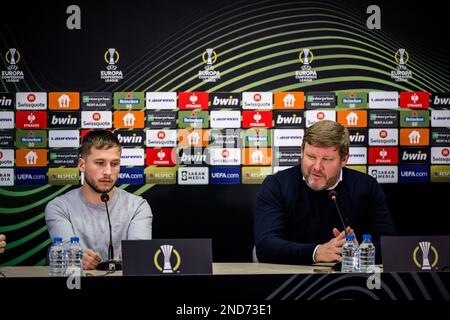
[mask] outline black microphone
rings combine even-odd
[[[110,240],[108,250],[108,260],[102,262],[97,265],[96,269],[99,270],[106,270],[112,272],[116,270],[121,270],[121,262],[119,261],[114,260],[114,251],[112,241],[112,229],[111,225],[109,212],[107,202],[108,202],[110,198],[108,194],[106,193],[102,193],[100,197],[101,201],[105,203],[105,206],[108,220],[109,228],[109,232]]]
[[[345,233],[346,236],[347,234],[347,230],[338,205],[337,202],[337,193],[335,190],[331,190],[328,194],[329,199],[333,201],[337,210],[339,216]],[[341,268],[342,264],[340,261],[332,266],[332,270],[337,271],[341,271]]]
[[[336,200],[337,200],[337,193],[335,190],[331,190],[328,194],[329,199],[331,199],[334,203],[339,216],[344,230],[345,234],[347,234],[347,232],[344,221],[341,214],[339,207]]]

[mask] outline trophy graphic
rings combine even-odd
[[[11,48],[9,49],[10,55],[10,59],[9,63],[12,65],[15,65],[16,63],[15,56],[16,50],[15,48]]]
[[[419,245],[421,249],[423,254],[422,256],[423,260],[422,265],[422,270],[430,270],[431,268],[428,256],[431,243],[429,242],[425,242],[425,241],[423,242],[419,242]]]
[[[310,49],[302,49],[303,53],[303,63],[304,65],[308,65],[310,64],[309,57]]]
[[[212,57],[213,49],[211,48],[210,48],[206,49],[206,51],[207,56],[206,63],[207,65],[211,65],[213,64]]]
[[[172,253],[173,246],[171,245],[161,245],[160,247],[162,252],[164,256],[164,262],[163,273],[173,273],[173,270],[170,262],[170,258]]]
[[[115,64],[114,57],[116,51],[115,48],[110,48],[108,49],[109,55],[109,63],[110,65],[114,65]]]
[[[405,49],[401,48],[402,49],[398,49],[399,59],[399,65],[404,65],[405,63],[404,57],[405,55]]]

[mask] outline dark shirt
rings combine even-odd
[[[310,264],[314,262],[312,256],[316,246],[327,242],[333,238],[333,228],[343,231],[343,226],[333,201],[328,198],[329,190],[315,191],[309,187],[303,179],[299,165],[267,177],[262,184],[258,193],[255,211],[255,236],[256,254],[259,262],[298,264]],[[384,194],[380,186],[374,178],[366,174],[343,167],[342,172],[342,179],[334,190],[338,193],[337,201],[346,226],[350,226],[354,231],[360,244],[363,234],[370,234],[375,245],[377,262],[381,261],[380,240],[380,235],[395,235],[395,230],[386,203]]]

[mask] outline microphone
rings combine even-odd
[[[105,203],[105,206],[108,220],[109,228],[109,232],[110,240],[108,250],[108,260],[102,262],[97,265],[96,269],[99,270],[103,270],[113,272],[116,270],[121,270],[121,262],[119,261],[114,260],[114,251],[112,241],[112,229],[111,225],[109,212],[107,202],[108,202],[110,198],[108,194],[106,193],[102,193],[100,197],[101,201]]]
[[[335,206],[341,221],[345,234],[347,234],[347,232],[344,221],[341,214],[339,207],[336,200],[337,200],[337,193],[335,190],[331,190],[328,194],[328,198],[334,202]]]
[[[328,194],[328,198],[334,202],[335,206],[341,221],[345,233],[347,236],[347,230],[338,205],[337,202],[337,193],[335,190],[331,190]],[[332,266],[332,270],[335,271],[341,271],[342,262],[338,262]]]

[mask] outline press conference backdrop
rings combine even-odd
[[[447,17],[438,5],[414,8],[407,3],[378,3],[380,15],[361,1],[202,1],[181,3],[132,1],[122,2],[60,2],[32,3],[20,8],[10,3],[2,4],[0,114],[0,232],[8,236],[8,249],[0,257],[0,265],[43,265],[50,240],[44,218],[44,208],[48,201],[80,184],[80,177],[76,168],[77,148],[85,131],[92,128],[111,128],[124,145],[119,187],[149,200],[154,213],[153,238],[212,238],[214,261],[251,261],[252,235],[252,210],[259,185],[267,175],[297,163],[304,130],[317,120],[335,119],[351,129],[351,168],[372,174],[382,184],[399,234],[449,234],[445,224],[445,209],[432,211],[428,209],[432,204],[445,208],[450,179],[450,71]]]

